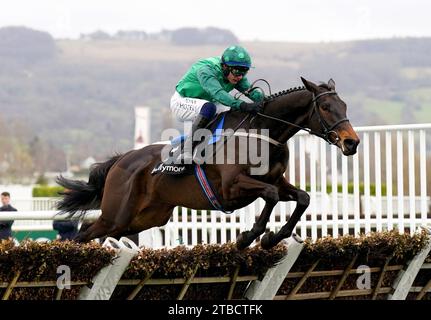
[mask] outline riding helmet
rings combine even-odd
[[[246,50],[243,47],[239,46],[231,46],[225,50],[222,56],[222,63],[223,63],[229,66],[235,67],[239,67],[250,68],[251,66],[251,60],[250,56]]]

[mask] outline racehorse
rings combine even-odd
[[[306,191],[300,189],[289,183],[283,175],[287,168],[289,153],[286,142],[302,128],[338,147],[346,157],[355,154],[360,141],[346,116],[346,105],[335,90],[335,83],[332,79],[327,83],[316,84],[301,77],[304,87],[290,89],[265,97],[263,110],[254,116],[248,117],[240,111],[228,111],[225,116],[225,128],[233,128],[241,123],[240,128],[245,130],[265,128],[269,130],[269,137],[272,142],[269,146],[269,170],[265,175],[250,175],[251,164],[205,164],[205,172],[215,191],[224,210],[232,211],[248,205],[261,196],[266,204],[252,229],[241,233],[236,240],[236,244],[239,249],[246,248],[256,239],[265,232],[267,223],[274,206],[280,201],[297,201],[296,207],[287,223],[276,233],[268,232],[260,240],[261,248],[268,249],[276,245],[279,241],[292,235],[292,231],[309,204],[310,198]],[[139,232],[153,227],[165,225],[169,220],[175,207],[179,206],[195,209],[209,210],[213,209],[193,175],[176,176],[161,174],[151,174],[154,167],[160,162],[163,145],[153,144],[138,150],[133,150],[121,155],[116,155],[106,162],[97,164],[90,172],[88,182],[67,179],[59,175],[57,182],[65,188],[62,199],[58,204],[58,209],[71,215],[79,214],[91,209],[101,209],[102,214],[94,223],[81,230],[75,240],[81,242],[105,236],[118,237]]]

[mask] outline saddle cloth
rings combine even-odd
[[[158,173],[172,175],[180,175],[193,174],[193,165],[175,164],[165,164],[163,161],[156,164],[151,173],[153,175]],[[208,143],[209,145],[217,142],[221,139],[224,123],[225,118],[225,114],[223,114],[218,122]],[[172,147],[171,154],[175,152],[177,148],[182,148],[182,145],[186,139],[187,135],[181,135],[169,141]]]

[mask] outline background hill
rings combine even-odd
[[[72,164],[93,156],[100,161],[116,152],[123,152],[133,148],[134,118],[134,106],[147,105],[163,114],[161,126],[171,126],[169,101],[178,80],[196,59],[221,54],[227,45],[238,41],[230,31],[211,28],[200,30],[189,28],[152,34],[141,31],[122,31],[114,35],[98,32],[82,36],[80,40],[55,40],[49,34],[21,27],[0,28],[0,143],[2,150],[0,157],[0,176],[22,177],[35,171],[64,170],[67,156]],[[300,75],[312,81],[326,81],[331,77],[336,81],[337,90],[348,106],[348,114],[354,126],[431,122],[431,38],[403,38],[378,40],[314,44],[253,42],[242,43],[252,55],[255,67],[249,75],[250,81],[263,77],[271,83],[273,92],[300,85]]]

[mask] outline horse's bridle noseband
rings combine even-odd
[[[337,144],[340,139],[338,133],[334,129],[340,124],[349,120],[348,118],[344,118],[337,121],[330,126],[325,120],[322,116],[318,107],[317,100],[321,97],[327,95],[335,95],[338,93],[335,91],[328,91],[321,93],[316,96],[315,97],[313,92],[313,98],[311,102],[314,105],[309,117],[310,119],[315,111],[317,116],[320,124],[323,130],[323,135],[320,136],[330,144]],[[329,138],[332,136],[336,138],[333,139]]]

